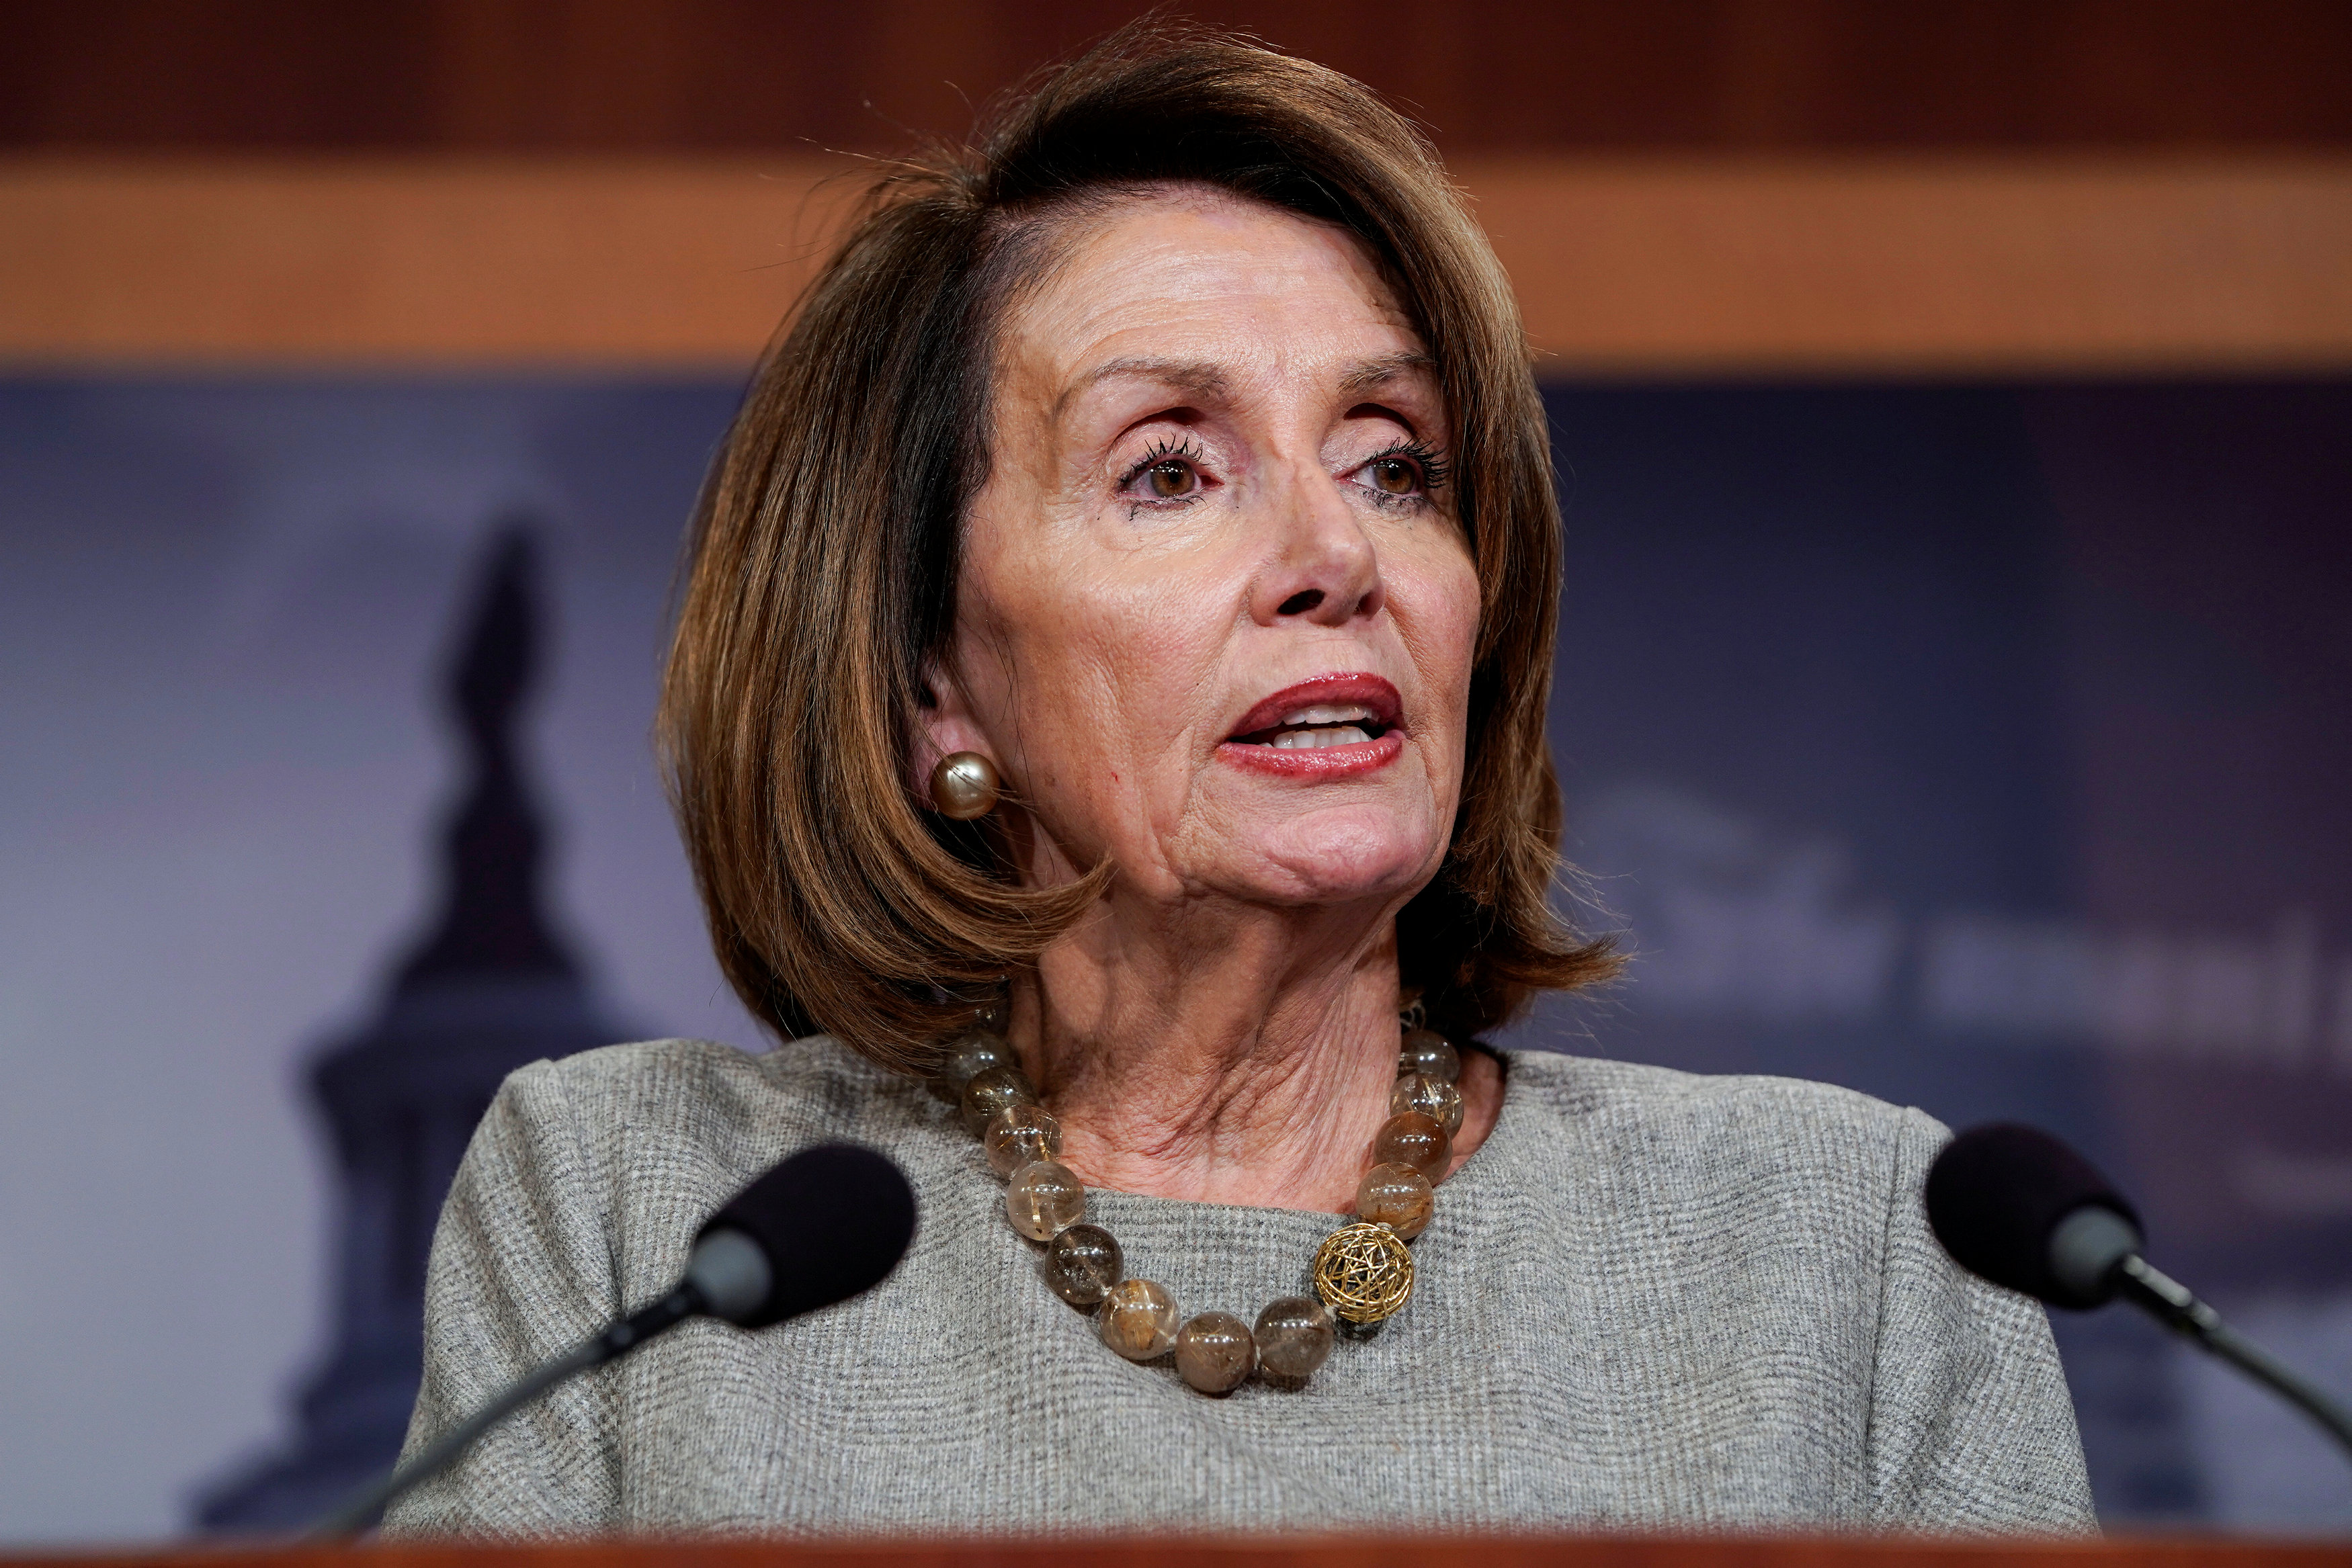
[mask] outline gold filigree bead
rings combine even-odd
[[[1057,1120],[1039,1106],[1017,1103],[995,1114],[983,1135],[983,1145],[991,1168],[1000,1176],[1008,1176],[1032,1161],[1056,1160],[1062,1151],[1062,1133]]]
[[[1340,1228],[1328,1237],[1316,1256],[1313,1273],[1314,1288],[1333,1314],[1352,1323],[1368,1324],[1383,1321],[1402,1309],[1411,1299],[1414,1280],[1413,1260],[1402,1239],[1386,1225],[1360,1221]]]
[[[1022,1167],[1009,1182],[1004,1204],[1009,1221],[1023,1235],[1034,1241],[1046,1241],[1084,1218],[1084,1189],[1076,1176],[1066,1167],[1051,1160],[1039,1160]]]
[[[1177,1308],[1166,1288],[1150,1280],[1128,1279],[1110,1289],[1097,1315],[1098,1332],[1104,1343],[1123,1357],[1139,1363],[1150,1361],[1166,1354],[1174,1343],[1178,1324]]]
[[[1363,1178],[1357,1194],[1356,1209],[1360,1220],[1386,1225],[1404,1239],[1411,1240],[1426,1228],[1433,1215],[1433,1190],[1427,1177],[1408,1166],[1386,1164],[1373,1166]]]
[[[1411,1166],[1433,1183],[1442,1180],[1451,1161],[1450,1139],[1438,1121],[1417,1112],[1409,1111],[1392,1115],[1377,1133],[1372,1150],[1372,1163]]]
[[[1422,1073],[1451,1083],[1458,1079],[1461,1064],[1457,1049],[1441,1034],[1424,1028],[1413,1028],[1404,1033],[1400,1052],[1399,1074]]]
[[[1438,1123],[1449,1139],[1460,1129],[1464,1115],[1464,1102],[1454,1084],[1420,1072],[1400,1077],[1392,1089],[1391,1109],[1392,1115],[1413,1111],[1428,1116]]]

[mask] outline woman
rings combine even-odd
[[[812,1141],[849,1138],[887,1150],[916,1183],[923,1224],[899,1273],[868,1296],[758,1334],[703,1321],[531,1407],[394,1514],[402,1531],[703,1527],[846,1531],[1645,1525],[2081,1529],[2090,1519],[2079,1450],[2046,1323],[2033,1305],[1959,1275],[1927,1235],[1916,1192],[1943,1131],[1923,1115],[1818,1085],[1674,1072],[1475,1045],[1536,992],[1605,977],[1612,957],[1554,923],[1558,799],[1544,737],[1558,559],[1545,426],[1507,285],[1430,153],[1402,120],[1336,73],[1216,37],[1150,24],[1118,36],[1007,110],[974,152],[892,172],[756,378],[704,497],[663,715],[677,803],[723,967],[750,1008],[793,1042],[762,1057],[684,1040],[616,1048],[516,1073],[484,1122],[451,1195],[431,1264],[425,1378],[411,1441],[445,1428],[511,1376],[673,1281],[698,1220],[764,1166]]]

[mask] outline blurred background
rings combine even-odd
[[[294,1524],[391,1457],[414,1385],[422,1256],[449,1167],[500,1073],[530,1059],[656,1033],[764,1044],[717,979],[646,740],[680,525],[752,358],[807,276],[866,157],[968,127],[975,103],[1134,14],[1113,4],[892,0],[850,8],[741,0],[7,0],[0,19],[0,1542],[124,1540]],[[1837,1081],[1959,1123],[2030,1118],[2085,1145],[2142,1199],[2158,1259],[2339,1394],[2352,1388],[2352,16],[2334,0],[1676,0],[1297,4],[1192,8],[1363,78],[1419,119],[1471,194],[1521,293],[1553,414],[1570,549],[1553,716],[1574,855],[1640,956],[1606,1003],[1544,1009],[1506,1043]],[[2352,1475],[2298,1419],[2133,1322],[2102,1314],[2058,1322],[2103,1515],[2112,1527],[2352,1531]]]

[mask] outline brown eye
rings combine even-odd
[[[1191,492],[1197,485],[1193,470],[1188,463],[1172,460],[1153,465],[1147,472],[1147,478],[1154,496],[1160,498],[1177,498]]]
[[[1370,476],[1374,487],[1384,493],[1393,495],[1410,494],[1419,487],[1420,475],[1415,465],[1407,459],[1393,456],[1377,459],[1370,465]]]

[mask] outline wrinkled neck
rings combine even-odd
[[[1340,1212],[1349,1208],[1371,1140],[1386,1117],[1400,1039],[1397,951],[1393,916],[1317,910],[1121,910],[1115,902],[1045,953],[1035,973],[1016,986],[1012,1031],[1025,1065],[1064,1129],[1064,1160],[1088,1184],[1171,1197]]]

